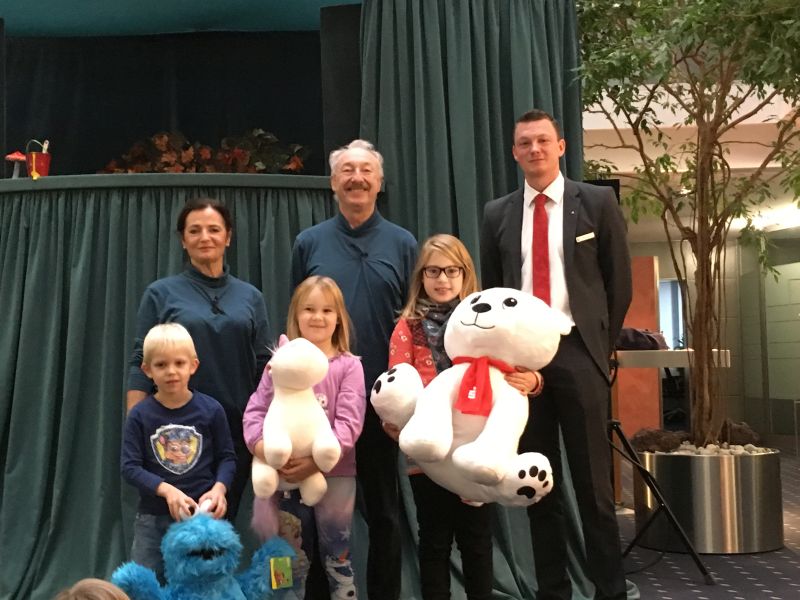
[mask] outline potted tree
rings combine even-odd
[[[691,442],[700,447],[724,442],[727,411],[719,391],[720,378],[712,350],[724,347],[721,332],[725,311],[723,283],[728,236],[735,218],[747,222],[744,233],[756,242],[762,234],[751,225],[759,207],[777,192],[800,194],[800,52],[800,5],[794,0],[577,0],[581,29],[583,102],[586,110],[606,117],[616,141],[604,146],[635,155],[639,164],[626,178],[625,198],[633,218],[650,210],[660,216],[683,297],[688,342],[693,351],[689,384],[691,396]],[[781,520],[779,458],[775,452],[752,457],[718,457],[735,465],[714,464],[711,457],[673,457],[686,464],[659,465],[657,455],[644,457],[700,552],[751,552],[783,545]],[[763,146],[759,165],[746,172],[736,172],[730,162],[737,140],[736,127],[776,106],[772,139]],[[711,500],[679,497],[682,492],[726,498],[725,494],[734,494],[735,511],[741,512],[741,503],[756,505],[765,497],[766,522],[751,513],[740,516],[760,530],[768,529],[767,540],[744,540],[753,532],[731,531],[730,514]],[[726,468],[754,481],[753,501],[747,501],[747,491],[734,482],[721,492],[717,484]],[[675,541],[663,542],[666,529],[651,536],[650,544],[671,547]],[[678,514],[699,507],[707,507],[706,515]],[[766,488],[763,478],[777,479],[777,492]],[[664,111],[675,119],[667,125]]]

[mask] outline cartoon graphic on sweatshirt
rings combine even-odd
[[[176,474],[183,474],[191,470],[196,464],[202,452],[203,436],[192,426],[170,424],[159,427],[154,434],[150,436],[151,447],[159,464],[169,471]]]

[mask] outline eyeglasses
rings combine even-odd
[[[462,274],[464,270],[461,266],[454,266],[441,267],[431,266],[422,268],[422,270],[426,278],[434,279],[438,278],[443,271],[447,278],[452,279],[457,277]]]

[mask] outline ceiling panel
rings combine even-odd
[[[18,0],[0,0],[0,17],[5,18],[6,36],[49,36],[54,37],[139,35],[204,31],[298,31],[319,30],[319,9],[326,6],[362,3],[354,0],[37,0],[33,2]]]

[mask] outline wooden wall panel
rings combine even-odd
[[[661,382],[660,370],[655,368],[624,368],[619,370],[616,385],[616,418],[620,420],[624,433],[630,437],[642,428],[658,428],[662,426]],[[623,326],[657,331],[659,327],[658,286],[658,259],[652,256],[632,256],[633,298]]]

